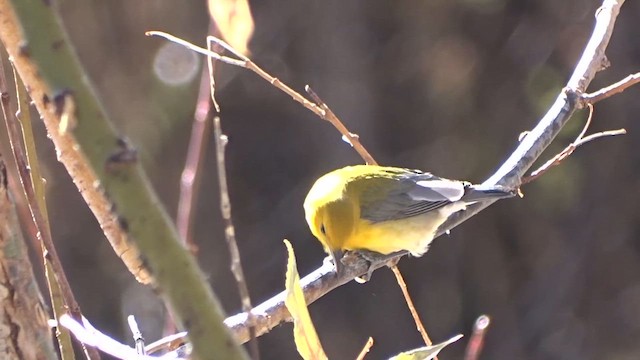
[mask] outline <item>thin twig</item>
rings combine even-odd
[[[403,294],[406,303],[414,320],[417,329],[420,333],[424,341],[427,346],[431,346],[433,344],[418,314],[411,297],[408,291],[406,283],[396,264],[389,267],[394,274],[397,282]],[[437,360],[437,356],[433,359]]]
[[[207,148],[213,116],[211,104],[209,70],[208,66],[203,65],[199,91],[194,114],[192,128],[184,166],[180,180],[180,189],[176,219],[176,226],[180,239],[188,250],[195,256],[197,255],[198,247],[192,236],[194,216],[194,210],[197,204],[203,165]],[[167,303],[168,315],[165,320],[165,334],[174,333],[176,329],[173,315]]]
[[[180,191],[176,221],[176,226],[181,239],[192,254],[196,254],[198,249],[197,245],[193,240],[192,232],[193,216],[193,212],[198,198],[197,195],[199,189],[202,166],[207,146],[207,139],[210,133],[211,115],[211,101],[209,91],[209,80],[207,67],[203,67],[203,71],[200,88],[195,110],[193,123],[184,168],[181,175],[180,184]]]
[[[172,351],[182,346],[186,343],[187,339],[187,332],[179,332],[181,333],[172,334],[165,337],[145,346],[145,350],[147,354],[152,354],[161,351],[167,352]]]
[[[617,82],[594,92],[582,95],[582,100],[587,104],[594,104],[600,101],[622,92],[628,88],[640,82],[640,72],[632,74]]]
[[[241,263],[240,255],[235,236],[235,231],[231,215],[231,204],[228,190],[225,163],[225,148],[228,142],[228,137],[221,132],[220,119],[217,115],[214,119],[214,132],[216,144],[216,152],[218,176],[220,191],[220,202],[222,217],[225,223],[225,236],[230,253],[231,263],[231,270],[237,283],[243,311],[250,313],[253,307],[251,302],[248,288]],[[250,326],[250,344],[253,360],[259,359],[259,354],[255,326]],[[249,318],[250,324],[253,319]]]
[[[580,146],[599,138],[626,134],[626,130],[622,129],[599,132],[585,137],[585,135],[591,123],[594,109],[592,103],[587,103],[589,110],[589,114],[586,122],[581,132],[574,141],[535,171],[532,172],[530,176],[523,178],[522,184],[530,183],[545,173],[551,168],[560,164],[576,150]]]
[[[309,85],[305,85],[305,90],[322,110],[325,111],[321,118],[329,122],[340,132],[343,137],[354,149],[362,157],[366,164],[373,165],[377,165],[377,163],[364,146],[360,143],[358,135],[349,131],[328,106]]]
[[[485,336],[487,329],[490,324],[490,318],[486,315],[481,315],[475,322],[473,328],[472,334],[469,342],[466,349],[465,353],[464,360],[477,360],[482,350],[484,343]]]
[[[160,358],[146,355],[140,355],[136,349],[121,343],[98,330],[84,317],[80,323],[66,314],[61,317],[59,325],[63,326],[71,331],[77,339],[92,345],[116,359],[156,360]],[[174,356],[176,354],[167,354],[161,358],[180,360],[186,360],[186,357]]]
[[[225,236],[230,253],[231,269],[237,283],[243,311],[250,314],[253,307],[251,303],[248,287],[244,274],[240,258],[240,254],[235,237],[235,231],[231,215],[231,205],[227,182],[225,156],[225,149],[228,142],[227,136],[222,133],[220,122],[220,117],[216,115],[214,118],[214,133],[216,144],[216,152],[218,176],[220,192],[220,203],[222,216],[225,223]],[[215,69],[215,63],[213,58],[207,57],[210,97],[216,114],[220,114],[220,107],[216,99],[215,94],[216,89],[214,73]],[[254,317],[251,315],[248,317],[249,323],[249,344],[251,355],[254,360],[259,360],[260,356]],[[214,36],[208,36],[207,40],[208,51],[213,53],[212,49],[221,46],[226,49],[230,45],[224,45],[209,41]]]
[[[145,32],[145,36],[158,36],[166,39],[170,41],[183,46],[193,51],[222,62],[232,65],[244,68],[248,68],[247,61],[234,59],[226,56],[223,56],[217,53],[204,49],[179,38],[164,32],[158,31],[149,31]],[[225,42],[220,41],[227,46]]]
[[[139,355],[146,355],[145,342],[142,333],[139,328],[137,321],[133,315],[129,315],[127,318],[127,322],[130,330],[134,341],[136,352]]]
[[[374,343],[374,341],[372,337],[369,337],[367,341],[363,347],[361,351],[356,358],[356,360],[364,360],[365,356],[367,355]]]
[[[357,152],[361,155],[367,164],[376,164],[372,157],[361,144],[357,135],[350,132],[322,100],[307,85],[306,90],[314,100],[315,102],[310,101],[277,78],[272,76],[257,65],[247,57],[239,52],[222,40],[213,36],[207,36],[208,43],[212,42],[220,46],[234,55],[237,59],[221,55],[215,52],[205,49],[166,33],[158,31],[148,31],[145,35],[152,36],[158,36],[183,46],[198,53],[205,55],[211,59],[217,60],[227,64],[244,68],[252,71],[274,86],[288,95],[293,99],[321,118],[331,123]]]
[[[148,36],[159,36],[208,57],[230,65],[241,67],[252,71],[282,91],[291,96],[293,100],[297,101],[320,117],[324,117],[324,111],[319,106],[308,100],[285,84],[278,79],[270,75],[250,60],[249,58],[238,52],[221,39],[211,36],[207,36],[207,43],[211,42],[221,46],[239,58],[240,60],[225,56],[219,54],[197,46],[193,44],[169,34],[159,31],[149,31],[145,33]]]
[[[64,299],[64,302],[73,318],[81,322],[82,316],[80,308],[76,301],[59,258],[50,233],[47,229],[47,223],[38,203],[38,198],[35,192],[35,188],[30,173],[29,161],[22,143],[22,136],[19,122],[16,117],[11,114],[9,110],[10,106],[9,95],[4,77],[0,78],[0,94],[2,109],[12,154],[17,167],[19,178],[37,234],[38,239],[46,250],[46,256],[50,263]],[[90,359],[101,359],[98,351],[92,347],[88,347],[83,345],[86,356]],[[0,74],[5,72],[0,62]]]

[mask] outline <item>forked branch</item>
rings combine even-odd
[[[564,126],[576,110],[580,108],[580,98],[605,60],[605,50],[609,42],[623,0],[605,0],[597,13],[595,28],[570,80],[546,114],[519,144],[512,154],[492,176],[483,183],[487,185],[499,185],[515,188],[519,187],[525,174]],[[311,303],[332,290],[370,271],[370,264],[366,261],[361,259],[352,262],[340,276],[336,275],[331,264],[324,264],[301,280],[307,302]],[[263,334],[282,322],[289,320],[289,315],[284,305],[284,291],[254,308],[252,312],[256,320],[258,334]],[[484,201],[468,207],[466,211],[459,212],[443,225],[437,233],[442,234],[465,221],[495,201]],[[225,323],[240,341],[246,341],[249,337],[246,312],[226,318]],[[215,54],[218,59],[229,64],[246,67],[247,59],[238,60],[229,58],[225,61],[221,55]],[[279,84],[279,80],[273,78],[273,85]],[[385,261],[373,266],[385,266]],[[318,108],[314,104],[311,108]]]

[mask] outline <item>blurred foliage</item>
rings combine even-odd
[[[568,78],[590,32],[598,0],[458,0],[400,1],[383,0],[321,1],[272,0],[250,2],[256,28],[249,49],[256,63],[298,90],[309,83],[382,164],[425,169],[446,177],[482,181],[514,149],[519,133],[532,127]],[[476,317],[484,313],[492,317],[482,359],[628,359],[640,357],[640,258],[640,152],[633,150],[638,143],[639,88],[633,88],[596,106],[593,131],[626,127],[630,135],[590,143],[524,190],[525,198],[499,202],[436,242],[422,259],[404,259],[400,265],[428,331],[434,339],[445,339],[456,333],[469,334]],[[325,253],[307,229],[300,204],[314,179],[335,168],[362,162],[333,128],[248,71],[219,65],[218,94],[224,131],[228,134],[227,165],[238,242],[254,305],[283,289],[286,253],[280,244],[283,238],[292,239],[301,275],[319,266]],[[166,85],[154,75],[154,61],[164,41],[143,36],[146,30],[163,30],[203,45],[208,22],[206,4],[201,1],[96,1],[62,0],[59,8],[80,58],[119,129],[137,146],[159,193],[171,213],[175,213],[179,184],[200,76],[179,85]],[[161,305],[152,293],[137,285],[106,243],[94,219],[60,165],[42,127],[38,127],[39,149],[45,164],[52,229],[71,283],[87,317],[98,327],[121,338],[129,338],[123,316],[134,312],[148,341],[156,339],[162,326]],[[367,359],[384,358],[422,344],[390,271],[380,270],[367,285],[351,283],[327,295],[309,308],[329,358],[340,359],[357,353],[369,335],[377,340]],[[212,142],[203,180],[195,227],[200,261],[229,314],[239,311],[240,304],[229,264],[220,217]],[[607,54],[613,65],[591,85],[594,91],[640,69],[640,47],[636,19],[640,11],[640,3],[629,1],[623,8]],[[289,323],[260,338],[262,359],[298,359]],[[581,130],[584,113],[571,121],[548,156],[563,148]],[[451,345],[446,358],[461,359],[466,339]]]

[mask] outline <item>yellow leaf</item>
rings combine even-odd
[[[254,29],[254,24],[250,10],[248,0],[208,0],[209,11],[219,30],[222,37],[234,48],[245,55],[249,55],[248,44]]]
[[[302,358],[306,360],[326,360],[327,358],[310,317],[302,289],[300,285],[300,278],[297,270],[295,256],[292,246],[289,241],[285,239],[284,242],[288,253],[288,257],[285,288],[286,288],[286,295],[285,304],[292,316],[294,324],[294,338],[297,349]]]
[[[460,334],[444,342],[437,344],[416,349],[401,353],[389,359],[390,360],[430,360],[436,357],[441,350],[448,345],[462,338],[462,335]]]

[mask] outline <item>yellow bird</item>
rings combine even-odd
[[[326,252],[332,257],[338,273],[342,267],[341,260],[344,250],[367,250],[387,255],[399,251],[407,251],[414,256],[421,256],[426,252],[438,229],[450,215],[465,209],[467,205],[481,200],[513,197],[517,192],[499,186],[485,187],[467,182],[441,178],[426,172],[408,169],[370,165],[357,165],[342,168],[324,175],[317,180],[309,192],[304,203],[306,219],[312,233],[322,244]]]

